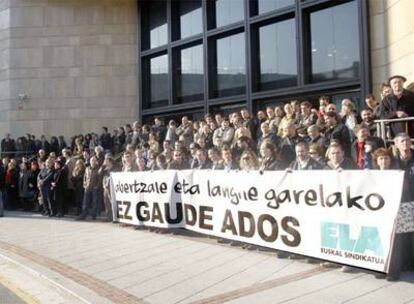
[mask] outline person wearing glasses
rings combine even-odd
[[[325,167],[326,163],[326,161],[323,155],[323,150],[322,146],[316,143],[313,143],[309,145],[309,153],[310,157],[319,163],[324,167]]]

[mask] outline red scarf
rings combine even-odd
[[[12,175],[9,169],[6,171],[5,179],[5,183],[10,185],[11,183],[12,185]]]

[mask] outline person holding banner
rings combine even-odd
[[[405,177],[402,202],[411,201],[414,199],[410,191],[412,187],[412,181],[410,177],[411,173],[414,168],[413,152],[410,147],[411,145],[411,140],[406,133],[400,133],[394,139],[397,151],[397,154],[394,160],[391,151],[384,148],[379,148],[373,152],[374,162],[374,167],[380,170],[388,170],[396,168],[405,170]],[[414,251],[413,233],[399,233],[394,235],[389,266],[387,274],[380,274],[376,275],[376,278],[384,278],[390,281],[395,281],[399,279],[401,270],[405,270],[402,268],[412,267],[414,263],[413,255]]]
[[[153,170],[166,170],[168,165],[167,160],[164,154],[158,154],[156,158],[156,163],[154,168],[151,169]]]
[[[214,170],[219,170],[223,169],[222,161],[220,155],[220,151],[215,147],[208,149],[208,155],[209,159],[211,162],[211,169]]]
[[[258,170],[258,163],[257,158],[254,152],[249,150],[247,150],[243,152],[240,159],[240,169],[246,171]]]
[[[330,170],[335,170],[339,171],[356,169],[356,165],[349,159],[345,157],[344,151],[341,145],[337,142],[333,142],[328,146],[327,152],[328,160],[325,169]],[[339,267],[339,265],[329,262],[322,262],[321,265],[328,268]],[[355,268],[348,266],[342,266],[341,269],[342,272],[353,272]]]
[[[130,172],[137,171],[137,168],[132,156],[132,155],[129,151],[125,151],[123,154],[122,159],[122,172]]]
[[[189,168],[189,167],[188,163],[184,160],[183,152],[182,152],[179,150],[175,150],[173,154],[173,159],[168,165],[167,169],[174,170],[184,170]]]
[[[337,171],[346,170],[352,170],[357,168],[353,161],[348,158],[345,157],[345,154],[343,149],[341,145],[337,142],[332,142],[329,146],[327,150],[327,156],[328,160],[325,169],[332,170],[339,170]]]
[[[205,149],[199,148],[196,152],[196,158],[194,162],[192,162],[191,167],[191,169],[210,169],[211,167],[211,162],[207,157],[207,153]]]
[[[221,152],[222,160],[223,158],[222,163],[223,169],[228,171],[231,170],[238,170],[239,168],[239,167],[235,161],[233,161],[232,153],[229,147],[226,146],[222,148]]]
[[[105,158],[103,166],[99,169],[99,173],[102,177],[103,195],[103,200],[105,208],[107,219],[106,219],[108,222],[112,222],[113,218],[112,209],[111,197],[110,180],[110,173],[113,172],[114,165],[114,161],[112,157],[109,157]]]
[[[407,233],[399,233],[395,234],[392,246],[391,255],[388,272],[386,278],[389,281],[394,281],[399,279],[401,270],[414,269],[414,232],[409,232]],[[395,164],[397,168],[405,171],[402,193],[402,202],[412,202],[414,198],[414,151],[411,147],[411,139],[407,133],[398,133],[394,139],[395,146],[397,150],[395,158]]]
[[[276,146],[272,143],[268,141],[266,141],[261,144],[260,148],[261,162],[259,169],[261,172],[269,170],[284,170],[287,166],[281,161],[276,158],[276,150],[277,150]]]
[[[318,162],[312,158],[310,157],[309,150],[309,144],[306,142],[302,141],[298,143],[297,143],[295,147],[296,160],[295,160],[290,164],[289,168],[293,170],[319,170],[323,169],[322,165]]]
[[[373,152],[373,164],[374,168],[381,170],[386,170],[393,169],[393,156],[391,151],[387,149],[382,147],[377,149]]]

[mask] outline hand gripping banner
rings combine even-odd
[[[359,267],[386,272],[394,224],[400,204],[403,175],[403,171],[296,171],[292,172],[280,171],[253,172],[200,170],[188,170],[180,171],[169,170],[150,172],[112,173],[114,216],[122,223],[164,228],[183,228],[201,233],[271,248]]]

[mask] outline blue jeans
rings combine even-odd
[[[97,213],[98,193],[98,189],[85,189],[83,202],[82,209],[81,217],[87,217],[89,213],[93,218],[96,218]]]

